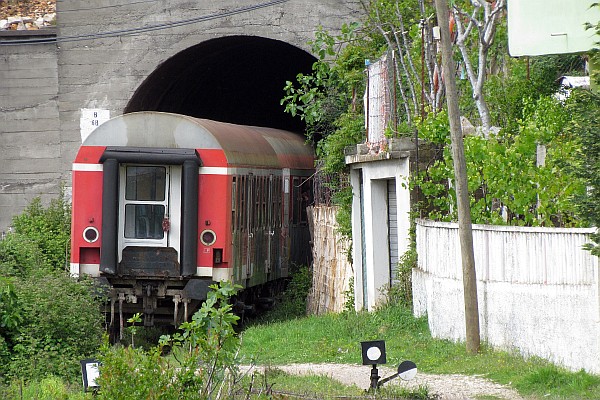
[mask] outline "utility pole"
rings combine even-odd
[[[455,76],[455,68],[452,56],[452,52],[448,20],[449,12],[447,0],[435,0],[438,24],[440,28],[441,40],[443,78],[446,90],[446,95],[452,147],[458,215],[458,221],[462,263],[466,332],[466,348],[468,353],[478,353],[480,346],[480,337],[476,273],[474,257],[472,229],[463,139],[462,134]]]

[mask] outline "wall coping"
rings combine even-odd
[[[33,30],[0,30],[0,38],[5,39],[9,39],[13,38],[18,39],[25,39],[29,37],[57,37],[57,27],[49,27],[48,28]]]
[[[476,224],[472,224],[472,230],[507,232],[532,233],[552,233],[563,234],[568,233],[591,234],[596,232],[597,228],[593,227],[589,228],[566,228],[544,227],[534,227],[494,225]],[[454,222],[445,222],[422,219],[416,219],[417,224],[424,227],[433,227],[449,229],[458,229],[458,223]]]

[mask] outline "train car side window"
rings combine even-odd
[[[300,189],[299,178],[294,177],[292,181],[292,201],[290,202],[293,208],[292,213],[292,224],[295,225],[299,224],[300,220]]]
[[[245,199],[246,199],[247,185],[247,176],[241,176],[240,178],[239,199],[240,203],[239,204],[239,220],[238,218],[240,230],[244,230],[247,213]]]
[[[282,226],[282,193],[280,189],[281,189],[282,185],[282,177],[277,177],[274,192],[276,196],[276,208],[275,216],[276,220],[275,222],[275,226],[280,227]]]
[[[237,177],[233,175],[232,180],[232,187],[231,208],[232,212],[231,219],[232,227],[232,231],[237,231],[238,227],[237,218],[237,201],[238,203],[237,196]]]
[[[300,219],[301,223],[308,224],[308,212],[307,208],[313,204],[312,192],[311,187],[312,181],[309,179],[303,179],[300,190],[301,194],[300,203]]]

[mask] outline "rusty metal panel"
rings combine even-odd
[[[171,277],[180,275],[180,269],[177,251],[172,248],[150,247],[126,247],[123,251],[123,255],[122,260],[119,266],[119,275],[142,277]]]

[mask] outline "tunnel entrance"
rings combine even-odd
[[[280,101],[284,94],[283,89],[287,80],[294,81],[298,73],[310,73],[312,64],[317,60],[305,51],[284,42],[266,38],[246,36],[231,36],[209,40],[182,51],[159,65],[138,88],[124,110],[125,113],[140,111],[163,111],[239,124],[271,127],[298,132],[302,132],[305,127],[303,122],[298,118],[285,113]]]

